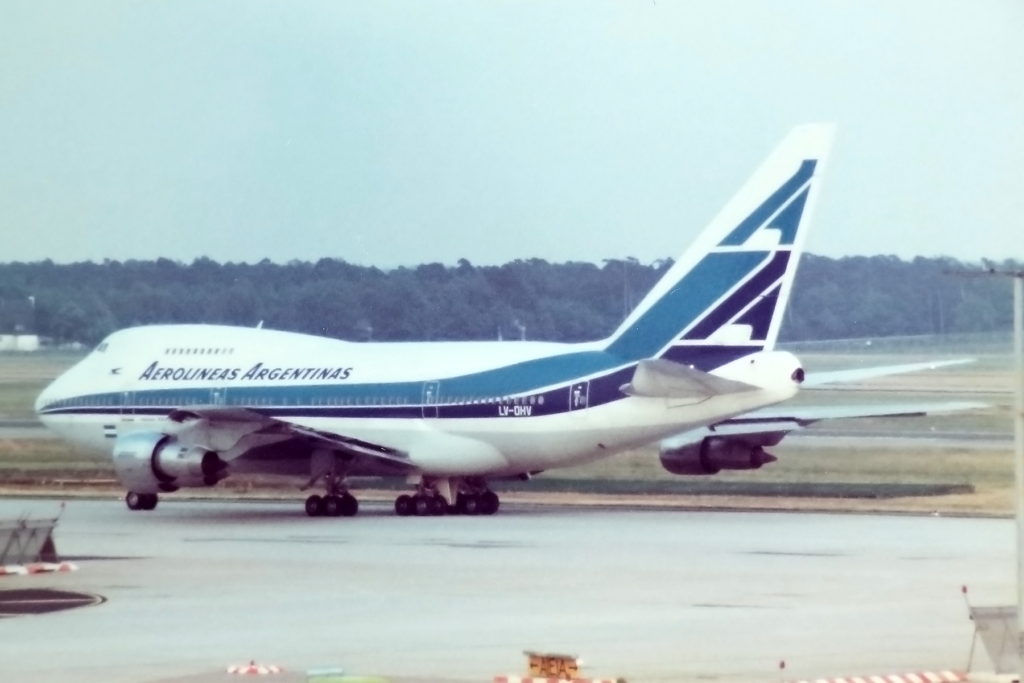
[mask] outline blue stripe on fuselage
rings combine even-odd
[[[317,398],[307,403],[299,402],[280,387],[249,388],[230,391],[219,390],[225,398],[224,407],[242,407],[256,413],[279,418],[313,417],[334,418],[420,419],[425,408],[437,408],[439,418],[488,418],[505,416],[516,417],[553,415],[580,409],[569,405],[572,389],[580,382],[570,382],[562,386],[518,394],[522,401],[502,400],[510,394],[484,394],[467,390],[462,393],[446,392],[437,404],[423,404],[419,399],[403,398],[389,384],[326,386],[318,387]],[[113,393],[84,396],[41,411],[43,415],[166,416],[174,410],[198,406],[209,407],[209,401],[185,396],[191,390],[148,390],[144,392],[129,392],[129,404],[121,405],[121,394]],[[589,397],[586,407],[593,407],[626,398],[618,389],[629,381],[636,367],[631,365],[589,380]],[[504,406],[513,409],[500,412]],[[443,391],[446,383],[440,381]]]
[[[42,415],[138,415],[165,416],[174,410],[198,406],[244,407],[254,412],[281,418],[308,417],[422,419],[424,406],[436,407],[440,418],[478,418],[499,416],[499,407],[511,404],[500,399],[519,396],[529,399],[530,416],[553,415],[580,408],[569,404],[573,387],[582,382],[589,382],[589,397],[586,407],[594,407],[626,398],[619,389],[632,378],[636,365],[602,351],[588,351],[537,359],[458,377],[438,379],[438,403],[425,404],[422,397],[424,381],[394,383],[267,386],[230,386],[147,389],[86,395],[52,404],[40,410]],[[701,369],[711,369],[738,356],[723,359],[717,349],[708,349],[707,361],[698,363]],[[689,364],[706,349],[688,349]],[[738,355],[756,350],[737,346]]]
[[[259,412],[283,416],[324,415],[351,417],[420,417],[424,406],[422,396],[424,381],[394,383],[266,386],[233,386],[229,384],[206,388],[162,388],[92,394],[62,401],[44,408],[40,414],[106,414],[128,412],[135,414],[165,415],[175,409],[215,404],[214,391],[225,406],[241,406]],[[590,405],[622,398],[617,388],[630,380],[634,366],[601,351],[588,351],[537,359],[452,378],[440,378],[437,405],[443,417],[493,416],[494,403],[481,401],[518,396],[546,397],[542,408],[531,414],[552,414],[569,410],[568,393],[571,386],[588,377],[595,391]]]

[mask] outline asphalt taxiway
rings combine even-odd
[[[188,676],[255,659],[292,669],[340,665],[351,672],[486,682],[495,674],[524,672],[524,649],[569,651],[585,658],[584,675],[625,677],[635,683],[687,680],[765,681],[964,667],[973,635],[959,587],[967,583],[977,604],[1010,604],[1015,593],[1012,520],[739,512],[708,512],[507,506],[495,517],[396,518],[386,506],[370,504],[354,519],[307,519],[297,504],[165,501],[153,513],[129,513],[119,501],[69,501],[56,534],[58,551],[81,568],[70,574],[0,577],[0,590],[52,587],[104,596],[103,604],[56,613],[0,619],[0,681],[137,683]],[[0,500],[0,518],[55,515],[59,504],[45,500]]]

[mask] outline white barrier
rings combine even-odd
[[[0,565],[21,565],[40,562],[56,562],[58,558],[52,537],[52,533],[59,519],[33,519],[23,518],[15,520],[0,520]]]

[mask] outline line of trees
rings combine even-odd
[[[580,341],[607,336],[671,265],[671,260],[642,265],[634,259],[604,261],[601,265],[580,262],[552,263],[539,259],[519,260],[498,266],[475,266],[463,259],[453,266],[434,263],[385,271],[334,259],[276,264],[266,260],[256,264],[219,263],[205,258],[186,264],[169,260],[58,264],[50,261],[0,264],[0,301],[34,301],[34,332],[58,343],[96,343],[111,331],[128,326],[162,323],[217,323],[252,326],[262,321],[268,327],[353,340],[446,340],[519,339]],[[1013,317],[1009,283],[995,278],[959,278],[947,276],[947,270],[980,267],[947,258],[902,260],[893,256],[833,258],[804,255],[780,337],[786,341],[1009,330]],[[1008,261],[1001,266],[1023,268]]]

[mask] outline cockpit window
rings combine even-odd
[[[108,342],[103,342],[97,347],[96,347],[95,351],[101,353],[105,352],[108,346]]]

